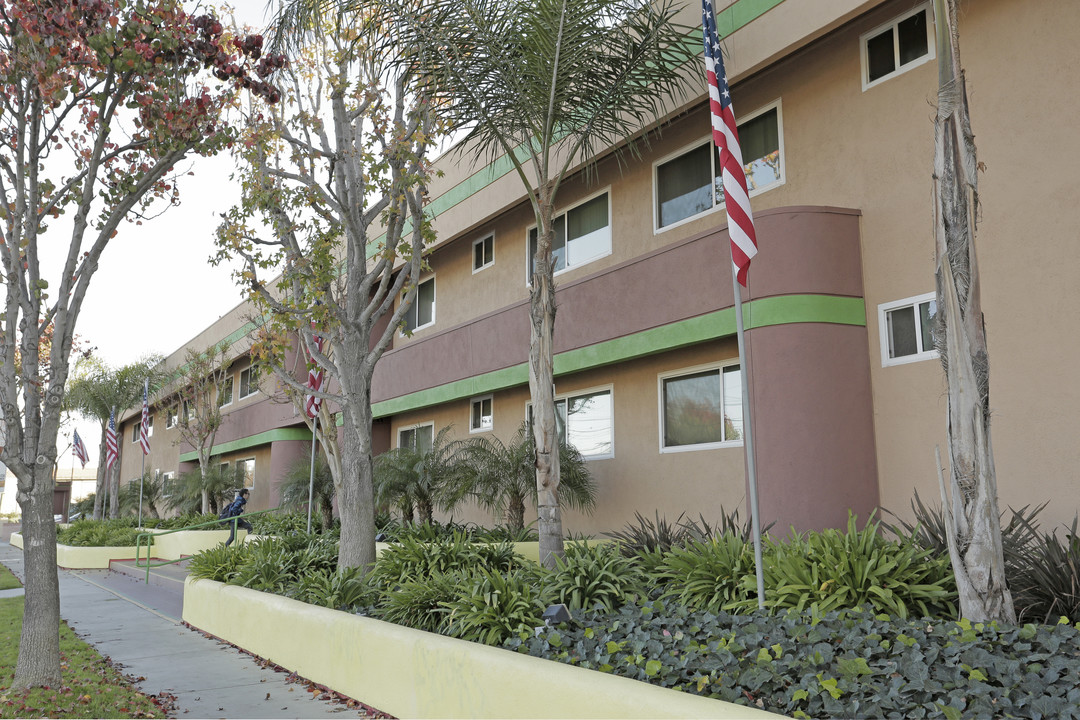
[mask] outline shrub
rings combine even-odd
[[[459,588],[458,596],[444,605],[450,610],[448,621],[450,634],[459,638],[491,645],[500,645],[509,638],[523,633],[532,634],[534,627],[543,625],[541,617],[546,607],[546,602],[536,584],[524,573],[501,574],[479,566],[476,573]]]
[[[784,543],[770,542],[763,570],[766,592],[765,606],[774,609],[793,608],[799,610],[811,608],[820,613],[864,605],[903,619],[912,614],[918,616],[956,617],[956,588],[948,558],[939,556],[909,540],[899,543],[881,537],[878,522],[868,522],[861,531],[857,528],[855,516],[849,513],[847,532],[832,529],[793,536]],[[749,610],[756,606],[756,596],[748,592],[745,599],[730,606],[736,610]]]
[[[238,543],[227,547],[222,543],[214,547],[196,554],[189,560],[188,569],[191,576],[197,579],[208,579],[220,582],[226,583],[233,579],[247,560],[250,549],[250,545],[246,543]]]
[[[377,614],[381,619],[416,629],[443,634],[449,634],[449,614],[448,605],[460,597],[464,590],[463,585],[466,576],[459,572],[447,573],[435,573],[423,578],[407,580],[384,594],[377,608]]]
[[[1064,616],[1074,621],[1080,621],[1080,537],[1077,532],[1080,518],[1074,517],[1071,527],[1067,527],[1064,540],[1058,539],[1056,530],[1048,534],[1037,530],[1028,518],[1021,520],[1033,538],[1017,555],[1014,573],[1008,580],[1017,613],[1021,621],[1028,619],[1038,622],[1052,622],[1056,617]]]
[[[556,558],[557,568],[547,577],[545,589],[555,601],[566,604],[570,609],[591,609],[598,606],[610,611],[642,593],[644,584],[642,576],[633,561],[620,555],[617,545],[611,544],[589,546],[583,543],[569,543],[565,549],[565,558]]]
[[[475,567],[486,567],[498,572],[508,572],[521,564],[524,560],[515,554],[510,543],[488,544],[472,543],[464,532],[456,531],[449,537],[426,543],[408,536],[384,550],[372,571],[372,581],[380,587],[391,588],[405,581],[421,579],[434,574],[448,574],[460,571],[468,571]]]
[[[57,531],[57,543],[70,546],[83,547],[127,547],[136,545],[137,537],[142,531],[134,526],[136,521],[130,517],[112,520],[100,520],[80,519],[66,528],[62,528]]]
[[[284,594],[301,602],[341,610],[350,611],[360,607],[373,605],[377,601],[378,593],[364,578],[359,568],[350,568],[340,572],[334,569],[321,568],[309,570],[300,574],[298,578],[285,590]]]
[[[692,540],[681,546],[675,546],[662,556],[656,568],[654,577],[657,583],[665,588],[661,595],[693,608],[715,612],[732,608],[748,597],[743,579],[749,578],[756,598],[754,553],[752,545],[735,535],[730,534],[708,539]]]

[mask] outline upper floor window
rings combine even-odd
[[[141,416],[136,416],[132,429],[132,442],[138,442],[140,430]],[[148,415],[148,419],[147,436],[148,438],[153,436],[154,421],[154,415],[152,411]]]
[[[173,405],[166,409],[166,429],[171,429],[177,425],[179,418],[179,405]]]
[[[655,207],[655,225],[658,230],[689,220],[724,204],[724,197],[718,151],[710,139],[658,162],[654,167]],[[751,196],[766,189],[783,184],[785,179],[782,132],[782,111],[780,101],[777,101],[740,120],[738,130],[748,189]]]
[[[233,402],[234,384],[233,378],[230,374],[222,383],[219,389],[218,396],[218,406],[221,407],[227,406]]]
[[[186,400],[183,403],[182,417],[185,423],[193,423],[196,419],[196,410],[194,404]]]
[[[660,376],[660,418],[661,452],[707,449],[740,442],[743,436],[742,388],[740,365],[729,365],[687,369]]]
[[[433,324],[435,320],[435,308],[436,294],[435,277],[433,276],[419,283],[416,294],[404,317],[404,333],[410,333]]]
[[[883,304],[878,306],[882,359],[883,366],[895,365],[935,358],[939,356],[935,346],[932,331],[933,319],[937,312],[936,293],[929,293],[923,295]]]
[[[430,450],[433,444],[433,440],[434,436],[432,423],[429,423],[400,429],[398,435],[398,447],[405,447],[414,449],[422,452],[426,452]]]
[[[611,253],[612,246],[609,196],[606,191],[565,211],[554,218],[554,238],[552,244],[552,256],[555,274],[574,268]],[[529,228],[528,259],[527,267],[530,282],[534,271],[538,240],[538,227]]]
[[[493,234],[473,242],[473,263],[472,267],[474,273],[493,265],[494,261],[494,247],[493,249],[494,238]]]
[[[926,3],[861,36],[860,45],[862,64],[862,86],[865,90],[887,79],[905,72],[934,58],[935,50],[930,5]]]
[[[252,365],[240,372],[239,387],[239,399],[243,399],[255,394],[259,388],[259,367],[256,365]]]

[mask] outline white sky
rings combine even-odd
[[[236,263],[211,268],[208,260],[214,252],[214,234],[221,214],[239,200],[239,190],[229,179],[234,164],[226,152],[211,158],[194,157],[185,164],[195,175],[183,177],[178,184],[182,203],[140,226],[125,222],[106,248],[88,290],[75,331],[83,341],[97,348],[95,354],[114,368],[129,364],[150,353],[171,354],[244,299],[230,274]],[[71,470],[71,427],[77,428],[90,453],[89,467],[96,464],[100,434],[97,422],[76,417],[58,439],[58,449],[63,453],[58,472],[62,478]],[[261,28],[264,24],[265,0],[233,0],[237,21]],[[57,227],[56,238],[64,238],[64,232]],[[52,278],[58,269],[45,273]]]

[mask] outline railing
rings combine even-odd
[[[232,524],[232,533],[235,538],[238,533],[238,522],[243,519],[277,511],[281,508],[272,508],[266,510],[248,513],[226,519],[217,519],[180,528],[160,531],[150,531],[139,533],[136,539],[136,550],[135,567],[141,569],[145,567],[146,571],[145,582],[149,585],[150,569],[181,562],[187,558],[182,557],[172,560],[164,560],[155,563],[151,561],[150,549],[154,537],[211,526],[218,526]],[[145,566],[140,563],[144,537],[146,540],[147,557]]]

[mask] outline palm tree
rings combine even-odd
[[[217,514],[231,498],[233,490],[242,484],[234,468],[212,461],[204,475],[202,469],[196,468],[183,474],[175,484],[170,500],[170,507],[181,514],[202,513],[204,496],[208,501],[210,513]]]
[[[403,523],[410,524],[413,519],[413,508],[417,510],[419,523],[431,523],[435,506],[447,512],[455,505],[453,493],[446,490],[460,485],[469,468],[463,461],[463,452],[467,445],[461,441],[446,442],[452,426],[446,426],[441,429],[433,440],[430,449],[414,445],[395,448],[376,457],[374,475],[376,504],[396,506],[401,510]]]
[[[311,456],[309,451],[287,469],[280,487],[281,506],[306,510],[310,488],[312,496],[314,512],[317,508],[322,530],[327,532],[333,524],[333,501],[335,494],[335,485],[333,475],[324,453],[320,452],[316,456],[313,486],[309,487],[311,480]]]
[[[558,499],[560,473],[554,393],[553,351],[555,310],[553,244],[555,237],[554,209],[562,182],[607,147],[636,150],[628,139],[655,122],[683,90],[682,66],[698,55],[700,43],[686,43],[688,30],[673,21],[679,7],[670,0],[383,0],[385,15],[368,24],[381,35],[380,42],[397,44],[399,57],[428,82],[426,86],[451,129],[467,133],[459,148],[493,159],[500,155],[510,162],[524,187],[538,227],[531,288],[529,382],[534,414],[535,464],[541,560],[551,568],[562,551],[562,528]],[[373,16],[377,5],[363,0],[292,0],[284,3],[276,22],[280,34],[297,39],[318,26],[329,7]]]
[[[537,493],[535,482],[535,443],[527,421],[522,424],[512,441],[505,443],[498,438],[476,438],[470,441],[466,456],[471,472],[464,475],[456,490],[460,497],[467,495],[475,499],[484,507],[505,517],[505,521],[511,530],[523,530],[526,500],[536,503]],[[560,437],[559,443],[560,469],[560,502],[586,512],[591,512],[595,506],[595,486],[585,460],[575,448]]]
[[[101,427],[97,481],[93,514],[94,519],[101,519],[106,513],[111,517],[117,517],[120,510],[118,493],[119,487],[118,476],[114,473],[109,486],[108,495],[112,500],[110,508],[102,508],[102,503],[107,476],[106,465],[105,431],[112,409],[121,410],[133,406],[141,396],[144,380],[149,378],[151,387],[156,386],[161,377],[161,355],[149,355],[136,362],[119,368],[113,368],[100,360],[92,357],[77,364],[67,388],[64,401],[66,410],[78,412],[99,422]]]
[[[163,510],[169,505],[164,496],[164,481],[160,472],[156,473],[148,469],[143,476],[141,484],[138,480],[133,480],[119,489],[119,510],[121,515],[136,515],[141,507],[144,514],[148,515],[154,518],[160,518]],[[141,506],[140,503],[140,487],[141,489]]]

